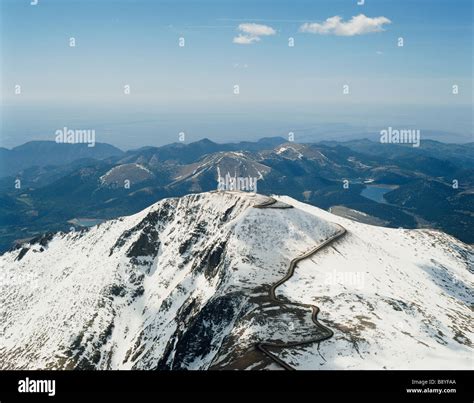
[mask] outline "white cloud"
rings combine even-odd
[[[238,29],[243,32],[252,36],[266,36],[275,35],[276,31],[271,27],[266,25],[251,23],[243,23],[238,26]]]
[[[373,18],[368,17],[362,14],[353,17],[348,21],[344,22],[340,16],[331,17],[322,23],[306,23],[300,26],[300,32],[319,34],[331,34],[339,36],[352,36],[365,34],[384,31],[383,26],[385,24],[389,24],[392,22],[387,18],[382,16]]]
[[[252,43],[260,41],[260,38],[258,37],[245,35],[239,34],[238,36],[233,38],[233,43],[240,44],[252,44]]]
[[[251,44],[257,42],[261,40],[260,36],[270,36],[276,34],[276,30],[269,26],[260,24],[250,23],[243,23],[238,26],[238,30],[242,32],[237,36],[233,38],[233,43],[240,44]]]

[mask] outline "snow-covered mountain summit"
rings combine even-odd
[[[355,223],[283,196],[273,203],[264,196],[233,192],[210,192],[161,201],[135,215],[105,222],[86,231],[46,235],[0,257],[0,368],[189,369],[230,369],[329,368],[472,368],[472,274],[473,253],[472,248],[443,233],[424,230],[396,230]],[[316,320],[316,305],[321,310]]]

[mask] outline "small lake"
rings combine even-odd
[[[385,194],[392,190],[396,188],[395,186],[391,185],[369,185],[364,189],[362,190],[361,195],[361,196],[379,203],[387,203],[384,197]]]

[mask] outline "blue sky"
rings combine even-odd
[[[315,127],[315,135],[324,131],[324,124],[342,124],[361,129],[379,125],[414,124],[433,130],[453,131],[472,136],[472,1],[422,0],[404,1],[368,0],[360,7],[356,0],[306,1],[295,0],[251,1],[146,1],[38,0],[38,5],[30,5],[31,0],[2,0],[1,12],[2,127],[0,145],[12,146],[33,138],[48,138],[57,125],[105,127],[103,140],[126,147],[173,142],[179,130],[191,133],[191,139],[206,137],[221,140],[281,135],[288,130]],[[337,30],[332,30],[324,21],[337,15],[341,18]],[[272,33],[259,36],[239,28],[242,24],[259,24],[248,29]],[[354,17],[362,14],[367,17],[367,24],[345,25]],[[233,43],[238,34],[253,38],[250,44]],[[371,33],[369,25],[381,17],[388,19]],[[304,23],[314,24],[312,32],[302,32]],[[130,96],[123,93],[123,85],[130,85]],[[69,37],[75,37],[76,47],[69,47]],[[295,47],[288,47],[288,37],[294,37]],[[404,47],[397,47],[398,37],[404,37]],[[185,47],[178,47],[179,37],[185,38]],[[14,89],[19,84],[23,93],[15,96]],[[240,95],[233,94],[234,85],[240,85]],[[454,96],[451,87],[459,85],[459,94]],[[343,95],[343,86],[348,84],[350,93]]]

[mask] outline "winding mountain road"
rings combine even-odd
[[[272,302],[278,305],[289,305],[312,309],[312,320],[316,327],[322,331],[322,336],[302,342],[276,343],[268,342],[260,342],[255,347],[277,364],[287,370],[296,370],[294,368],[282,360],[270,351],[269,348],[276,348],[281,349],[285,348],[298,347],[314,343],[318,343],[328,339],[333,336],[333,331],[319,322],[318,323],[317,316],[320,310],[316,305],[293,302],[286,302],[278,299],[275,292],[277,288],[283,284],[292,277],[299,262],[310,257],[322,249],[326,247],[346,234],[346,229],[338,224],[335,224],[340,228],[337,232],[320,244],[301,255],[296,257],[290,261],[289,267],[285,276],[277,282],[271,286],[269,293],[269,297]],[[293,208],[289,205],[279,205],[276,199],[270,197],[265,201],[252,207],[257,208],[275,208],[282,209]]]

